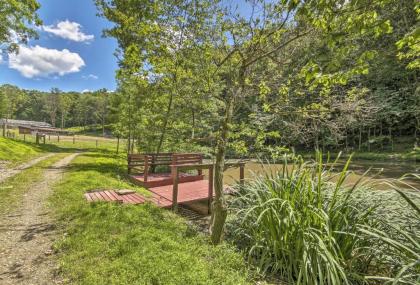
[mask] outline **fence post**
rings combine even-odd
[[[208,194],[208,214],[211,214],[212,208],[213,190],[213,165],[209,167],[209,177]]]
[[[173,177],[173,192],[172,201],[173,205],[172,206],[172,210],[175,212],[177,212],[178,208],[177,198],[178,198],[178,177],[178,169],[176,166],[172,166],[172,172],[171,170]]]
[[[144,182],[147,182],[148,177],[149,165],[149,157],[150,156],[146,155],[144,157]]]

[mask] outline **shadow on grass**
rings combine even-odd
[[[44,144],[42,142],[39,144],[34,143],[36,142],[27,142],[21,140],[11,139],[13,140],[31,147],[41,152],[53,152],[57,153],[68,152],[94,152],[112,155],[117,155],[115,151],[116,150],[112,150],[92,147],[78,147],[76,146],[72,147],[63,145],[49,144],[48,143]]]
[[[67,169],[73,172],[77,172],[94,171],[104,174],[117,174],[121,176],[126,176],[126,167],[113,163],[79,163],[75,162],[68,166]]]

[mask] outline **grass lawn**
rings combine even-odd
[[[28,188],[35,183],[39,182],[43,178],[42,174],[45,169],[68,154],[60,153],[40,162],[33,166],[12,177],[11,177],[0,183],[0,214],[15,206],[22,198]]]
[[[88,190],[99,188],[134,188],[140,191],[144,191],[127,183],[123,178],[125,171],[125,160],[121,157],[103,153],[85,153],[76,158],[62,181],[55,187],[55,191],[51,199],[51,204],[64,231],[61,238],[55,245],[59,253],[60,273],[69,284],[247,284],[250,280],[250,275],[243,258],[232,246],[225,244],[216,247],[209,245],[208,239],[199,233],[182,218],[167,210],[163,210],[151,205],[121,205],[102,203],[89,204],[84,200],[83,193]]]
[[[19,141],[6,138],[0,137],[0,161],[6,161],[10,163],[9,166],[13,166],[20,163],[27,161],[40,155],[46,151],[46,149],[35,145],[31,143],[26,143]]]

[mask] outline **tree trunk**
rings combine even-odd
[[[383,148],[383,127],[382,122],[381,120],[380,127],[380,139],[381,137],[380,141],[381,145],[381,151]]]
[[[192,111],[192,128],[191,139],[194,139],[195,135],[195,112],[193,108]]]
[[[229,126],[232,119],[233,111],[234,96],[232,94],[226,103],[225,117],[220,130],[220,135],[219,139],[217,143],[216,152],[216,158],[214,176],[214,187],[215,197],[212,204],[212,215],[211,219],[210,228],[211,240],[213,244],[217,244],[221,242],[223,235],[224,230],[224,226],[227,215],[227,209],[225,201],[223,195],[223,183],[225,159],[226,149],[229,133]]]
[[[173,92],[171,92],[171,93],[165,116],[161,134],[159,140],[158,146],[157,147],[156,152],[158,155],[162,147],[164,138],[169,120],[169,116],[172,108],[173,98]]]
[[[102,117],[102,134],[104,138],[105,136],[104,124],[105,122],[104,121],[104,117]]]
[[[390,125],[389,130],[389,134],[391,145],[391,151],[394,151],[394,145],[392,135],[392,128]]]
[[[358,149],[360,152],[361,148],[362,134],[362,127],[359,127],[359,138]]]
[[[127,154],[130,154],[131,148],[131,141],[130,134],[128,135],[127,144]]]
[[[55,127],[56,127],[56,114],[55,113],[51,113],[50,117],[52,126]]]
[[[4,122],[3,120],[3,137],[6,137],[7,121],[7,118]]]

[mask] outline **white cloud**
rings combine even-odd
[[[88,89],[84,89],[83,91],[82,89],[82,93],[87,93],[92,92],[92,91]]]
[[[87,35],[85,34],[80,30],[82,26],[78,23],[74,22],[70,22],[69,20],[65,20],[60,22],[55,25],[43,26],[42,29],[47,32],[53,34],[62,38],[72,40],[78,42],[90,41],[94,39],[94,35]]]
[[[82,78],[85,79],[91,79],[95,80],[99,78],[99,77],[93,74],[88,74],[90,75],[83,75]]]
[[[57,74],[61,76],[66,75],[64,74],[79,72],[82,67],[85,66],[85,63],[78,53],[73,53],[66,49],[60,50],[45,48],[37,45],[33,47],[20,46],[18,55],[13,53],[9,54],[9,67],[18,71],[25,77],[30,78],[41,76],[47,76],[53,74]]]
[[[4,63],[3,62],[3,57],[0,51],[0,64]]]

